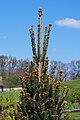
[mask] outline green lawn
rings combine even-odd
[[[69,113],[70,117],[71,116],[69,120],[80,120],[80,112],[76,112],[78,113]]]
[[[80,102],[80,79],[76,80],[72,80],[68,81],[62,83],[62,86],[68,86],[69,88],[69,90],[67,99],[70,103],[70,99],[73,103],[76,99],[77,100]]]
[[[61,83],[65,86],[71,87],[70,88],[71,91],[75,90],[77,90],[75,91],[80,90],[80,79],[76,80],[72,80]]]
[[[62,86],[68,86],[70,89],[68,94],[68,98],[67,98],[70,102],[70,98],[72,100],[73,98],[73,103],[75,99],[78,99],[80,102],[80,79],[78,80],[73,80],[67,81],[62,83]],[[80,112],[75,112],[73,113],[69,113],[70,117],[71,116],[69,120],[80,120]]]

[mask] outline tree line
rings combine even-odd
[[[19,60],[18,61],[16,57],[8,56],[2,56],[4,55],[0,56],[0,76],[1,76],[5,87],[15,87],[20,86],[21,83],[20,82],[19,76],[24,76],[24,75],[26,68],[26,62],[30,62],[29,61],[28,59],[24,60],[21,59]]]
[[[0,76],[2,77],[4,85],[6,86],[4,87],[15,87],[20,86],[21,83],[20,82],[19,76],[23,76],[26,74],[24,74],[26,70],[26,63],[27,61],[30,65],[30,63],[29,59],[23,59],[25,60],[21,59],[19,61],[16,57],[8,56],[2,56],[4,55],[0,56]],[[56,61],[52,60],[50,63],[49,72],[51,76],[52,70],[54,65],[56,65],[56,72],[55,76],[57,79],[59,72],[59,70],[63,70],[63,81],[70,80],[79,79],[80,77],[80,60],[74,60],[68,63],[64,63],[60,61]]]
[[[70,80],[79,79],[80,77],[80,60],[74,60],[68,63],[64,63],[60,61],[56,61],[52,60],[50,64],[50,75],[51,73],[53,68],[53,64],[54,65],[58,66],[56,68],[56,73],[55,77],[57,78],[59,73],[59,70],[63,70],[63,79],[62,77],[63,81]]]

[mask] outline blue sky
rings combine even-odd
[[[68,62],[72,60],[76,60],[80,59],[80,14],[79,16],[80,10],[80,0],[0,0],[0,55],[4,55],[13,56],[17,57],[17,59],[24,59],[29,58],[31,61],[32,57],[32,53],[30,37],[29,30],[31,24],[33,24],[35,29],[35,36],[37,40],[37,31],[38,15],[38,11],[39,7],[42,7],[43,11],[43,34],[44,32],[44,27],[48,25],[50,23],[52,23],[53,26],[52,26],[50,39],[49,44],[47,55],[48,55],[50,60],[56,60],[66,62]]]

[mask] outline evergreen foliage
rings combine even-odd
[[[32,46],[33,56],[33,62],[32,60],[30,67],[27,62],[26,64],[26,68],[25,77],[19,77],[21,78],[22,90],[20,93],[20,100],[17,104],[17,109],[15,117],[16,120],[65,120],[63,119],[67,120],[68,118],[68,116],[64,116],[63,113],[63,106],[65,105],[64,101],[66,96],[67,96],[68,90],[68,89],[69,88],[65,87],[63,92],[61,93],[62,74],[63,73],[62,70],[60,70],[59,75],[57,79],[55,79],[55,74],[56,66],[54,65],[52,72],[51,78],[48,72],[48,63],[49,61],[47,56],[46,58],[46,56],[48,45],[49,38],[50,34],[50,30],[52,25],[50,24],[49,23],[48,27],[45,27],[44,36],[43,49],[41,45],[42,45],[42,8],[39,8],[38,14],[39,12],[38,20],[39,18],[38,27],[38,40],[37,51],[36,48],[34,33],[34,29],[32,24],[30,30],[30,33]]]

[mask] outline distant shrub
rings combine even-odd
[[[11,75],[7,77],[4,83],[5,85],[5,87],[11,88],[20,86],[21,82],[19,77],[15,75]]]

